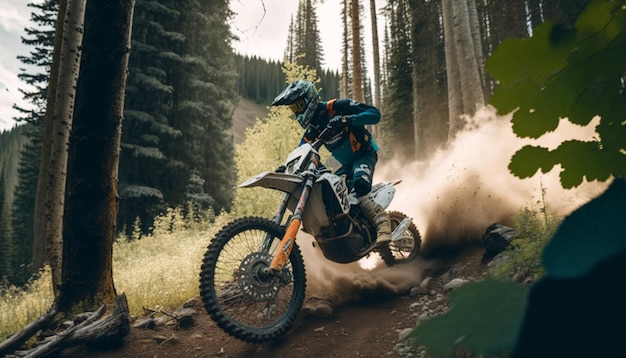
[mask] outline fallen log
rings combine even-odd
[[[84,344],[93,345],[105,345],[109,343],[119,341],[130,332],[130,325],[128,305],[125,293],[115,298],[114,306],[112,312],[109,316],[102,318],[106,310],[106,306],[102,305],[97,311],[93,313],[86,319],[80,323],[72,326],[57,334],[46,338],[35,348],[25,351],[16,351],[14,356],[29,358],[47,357],[57,353],[64,349]]]
[[[44,328],[50,325],[51,322],[58,312],[58,305],[54,304],[46,313],[35,321],[29,324],[21,330],[17,332],[4,341],[0,343],[0,357],[3,357],[14,351],[23,344],[31,337]]]

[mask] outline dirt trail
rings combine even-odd
[[[245,343],[227,335],[207,316],[197,299],[196,325],[189,329],[178,329],[172,325],[161,326],[154,329],[133,328],[120,347],[112,347],[99,351],[83,347],[64,351],[62,357],[119,358],[139,358],[182,357],[186,358],[217,357],[243,358],[252,357],[299,357],[306,358],[335,357],[406,357],[406,351],[396,349],[402,330],[415,327],[418,320],[418,312],[413,311],[412,306],[416,303],[417,297],[411,297],[408,291],[392,294],[388,289],[355,294],[356,299],[338,304],[314,297],[307,297],[303,311],[290,331],[283,337],[273,342],[258,344]],[[454,271],[456,276],[471,279],[481,277],[487,268],[481,261],[484,249],[478,246],[470,246],[458,253],[444,259],[419,260],[421,267],[429,267],[422,275],[432,277],[431,294],[443,293],[438,277]],[[394,270],[414,269],[414,265],[408,264],[404,267],[396,266]]]

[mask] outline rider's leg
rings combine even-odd
[[[372,151],[363,155],[354,162],[353,167],[353,186],[356,193],[359,198],[359,203],[363,212],[377,229],[377,243],[384,243],[391,240],[391,228],[389,215],[384,209],[367,195],[370,192],[374,168],[377,160],[377,155],[375,151]]]
[[[377,203],[368,196],[367,195],[360,198],[360,206],[363,212],[377,228],[377,243],[385,243],[391,241],[391,228],[389,214]]]

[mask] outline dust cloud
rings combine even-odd
[[[512,133],[510,116],[498,116],[492,108],[484,107],[472,118],[466,119],[467,126],[446,149],[442,149],[426,161],[407,164],[394,161],[377,163],[375,182],[401,179],[402,183],[396,186],[396,195],[388,210],[401,212],[411,217],[422,236],[422,255],[440,250],[453,249],[480,239],[490,224],[499,223],[511,226],[514,215],[525,207],[537,210],[545,205],[552,213],[566,214],[603,191],[603,184],[585,182],[574,190],[562,190],[558,175],[561,168],[555,168],[547,174],[539,173],[529,179],[520,179],[509,173],[508,164],[513,154],[525,144],[539,145],[553,149],[565,139],[590,140],[595,134],[596,119],[586,127],[577,126],[563,119],[556,131],[545,135],[538,140],[520,139]],[[310,236],[300,233],[298,241],[304,257],[307,274],[309,294],[339,303],[375,297],[386,297],[404,293],[420,283],[430,261],[421,259],[413,263],[387,267],[377,255],[357,263],[345,264],[333,263],[325,258]]]
[[[396,188],[396,195],[388,210],[400,211],[414,218],[414,223],[420,231],[424,242],[423,250],[453,247],[480,239],[489,225],[497,223],[511,226],[514,215],[525,207],[538,210],[545,206],[553,214],[567,214],[601,192],[604,186],[595,182],[589,183],[584,182],[580,187],[570,190],[563,189],[559,180],[560,166],[547,173],[538,172],[532,178],[520,179],[509,172],[508,165],[514,153],[527,144],[544,146],[550,149],[556,148],[562,141],[570,139],[590,140],[594,137],[597,118],[585,127],[575,125],[563,118],[557,129],[535,140],[522,139],[515,136],[511,127],[511,115],[498,117],[492,107],[484,107],[472,118],[466,120],[466,127],[445,150],[440,150],[427,161],[402,165],[398,163],[378,163],[375,180],[381,181],[397,179],[404,180]]]
[[[328,300],[335,303],[341,303],[366,299],[382,299],[407,293],[413,287],[418,286],[422,279],[422,272],[427,264],[417,261],[410,263],[388,267],[384,264],[377,254],[358,262],[346,264],[335,263],[326,259],[312,237],[301,232],[297,239],[304,258],[306,270],[308,295]]]

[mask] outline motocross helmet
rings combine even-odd
[[[320,99],[314,84],[309,81],[303,80],[296,80],[291,83],[284,91],[277,96],[271,104],[273,106],[288,105],[295,115],[300,125],[305,129],[308,127],[315,112]]]

